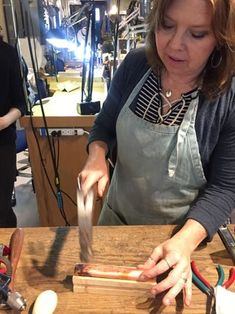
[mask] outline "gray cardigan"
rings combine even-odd
[[[230,215],[232,210],[235,206],[235,77],[232,82],[231,87],[226,93],[214,100],[208,100],[201,94],[196,119],[195,126],[201,159],[204,171],[207,181],[206,187],[201,191],[195,203],[191,205],[187,218],[191,218],[201,223],[206,229],[208,233],[208,239],[211,239],[218,228]],[[116,142],[116,121],[120,111],[135,85],[149,68],[145,55],[144,49],[137,49],[130,52],[123,61],[114,75],[108,95],[90,133],[89,139],[89,143],[96,140],[100,140],[106,142],[111,152]],[[132,109],[136,104],[136,98],[131,105]]]

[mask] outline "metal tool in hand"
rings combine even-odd
[[[79,231],[80,253],[80,258],[81,262],[87,263],[91,261],[93,253],[92,250],[92,216],[94,200],[95,195],[94,190],[94,188],[91,188],[88,192],[85,198],[81,189],[80,180],[78,177],[77,198],[77,209],[78,221]]]
[[[231,286],[234,282],[235,280],[235,267],[231,268],[228,280],[224,281],[225,276],[224,271],[221,265],[217,265],[218,279],[216,284],[214,288],[204,277],[203,277],[199,271],[195,262],[196,261],[192,261],[191,263],[192,275],[192,279],[195,285],[204,293],[208,296],[208,300],[207,305],[209,307],[210,313],[214,313],[212,312],[215,311],[215,301],[216,303],[215,296],[215,291],[214,289],[219,286],[221,286],[225,288],[226,289]]]

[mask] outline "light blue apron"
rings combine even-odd
[[[141,88],[150,73],[150,69],[138,83],[126,102],[121,111],[118,118],[116,127],[117,131],[117,147],[118,151],[116,164],[108,193],[99,220],[99,225],[136,224],[178,224],[183,222],[191,204],[196,198],[200,189],[205,185],[206,181],[203,170],[195,130],[195,121],[198,103],[198,97],[192,100],[180,126],[169,126],[150,123],[134,114],[129,107]]]

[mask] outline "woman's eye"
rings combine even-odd
[[[165,29],[171,29],[175,26],[171,24],[166,22],[163,22],[162,24],[162,28]]]
[[[192,37],[193,37],[197,39],[199,39],[204,38],[207,34],[207,32],[193,32],[191,33]]]

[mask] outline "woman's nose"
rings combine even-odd
[[[177,50],[182,49],[184,45],[184,34],[183,34],[180,32],[177,31],[173,33],[170,39],[169,44],[169,45],[172,49]]]

